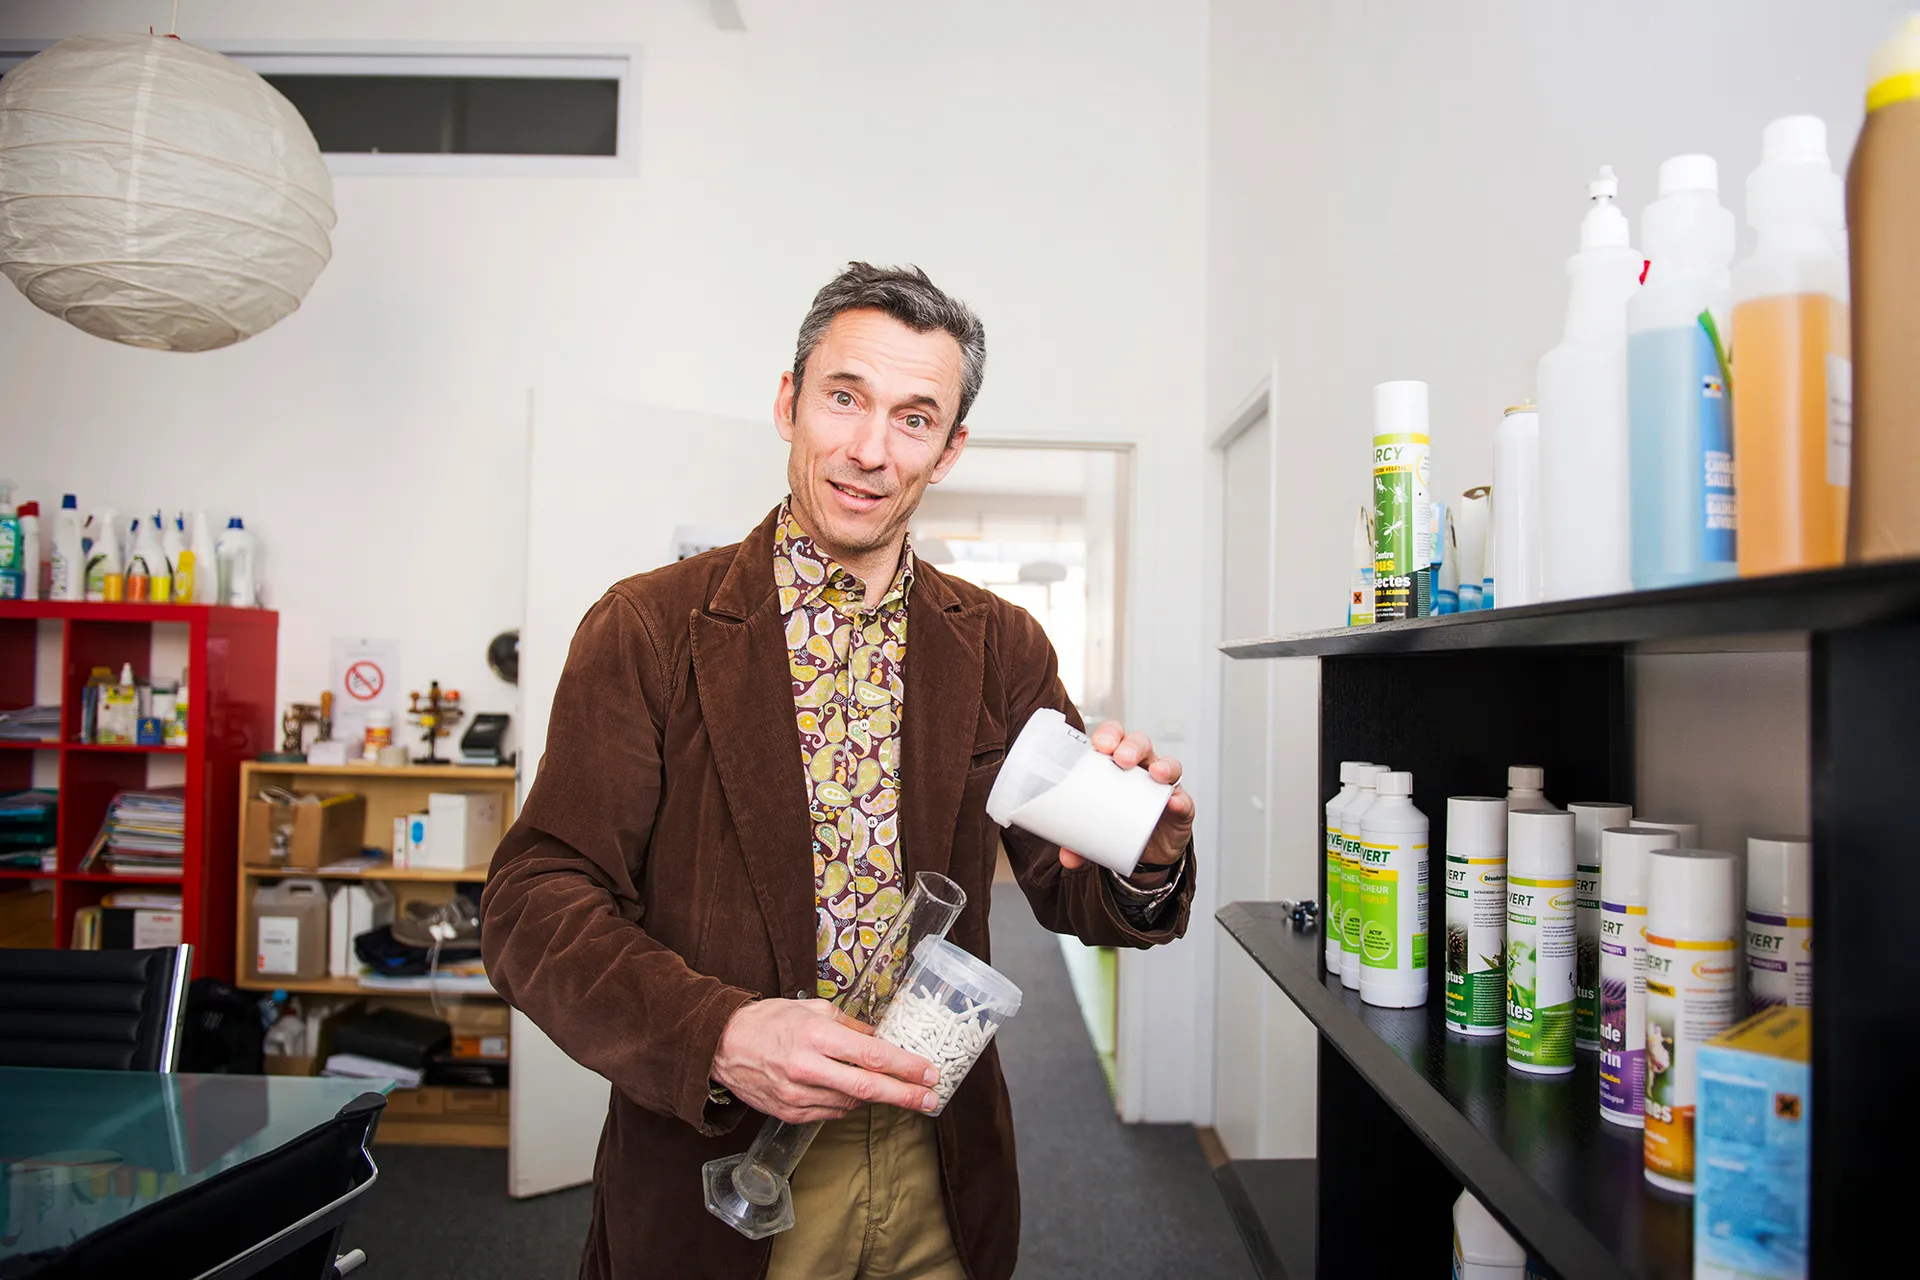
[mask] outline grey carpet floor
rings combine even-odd
[[[996,885],[993,917],[994,963],[1023,989],[1023,1009],[998,1037],[1016,1118],[1022,1191],[1021,1280],[1089,1280],[1125,1275],[1131,1280],[1239,1280],[1252,1270],[1189,1125],[1121,1125],[1116,1118],[1055,939],[1037,925],[1015,886]],[[584,1187],[521,1202],[507,1198],[505,1152],[384,1146],[376,1151],[383,1175],[347,1228],[346,1243],[365,1249],[371,1262],[355,1280],[564,1280],[574,1276],[591,1209]]]

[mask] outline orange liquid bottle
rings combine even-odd
[[[1734,465],[1739,527],[1738,566],[1742,577],[1836,566],[1845,560],[1851,461],[1851,371],[1841,181],[1829,166],[1823,122],[1803,115],[1774,121],[1763,134],[1763,160],[1748,181],[1748,218],[1760,236],[1754,255],[1735,266],[1732,330]]]

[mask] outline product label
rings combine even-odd
[[[1645,996],[1645,907],[1603,902],[1601,906],[1600,937],[1601,1041],[1599,1061],[1600,1099],[1603,1114],[1636,1128],[1644,1124]]]
[[[1431,572],[1431,509],[1427,491],[1430,473],[1429,438],[1426,434],[1404,433],[1374,436],[1375,620],[1388,621],[1417,616],[1416,576]]]
[[[1470,1033],[1501,1034],[1505,1025],[1505,990],[1506,864],[1503,858],[1470,859],[1449,854],[1445,868],[1446,983],[1445,988],[1446,1023],[1452,1028]]]
[[[263,975],[274,974],[292,974],[298,971],[300,921],[297,917],[267,916],[258,918],[256,972]]]
[[[1581,865],[1576,868],[1576,895],[1575,1040],[1578,1048],[1593,1049],[1600,1047],[1599,1027],[1601,1014],[1599,933],[1600,919],[1599,891],[1601,872],[1600,865]]]
[[[18,527],[9,520],[0,519],[0,570],[19,570],[22,566],[22,557]]]
[[[1342,874],[1344,842],[1341,831],[1329,825],[1326,833],[1325,852],[1327,909],[1325,919],[1326,937],[1336,942],[1342,936],[1344,916],[1344,892]]]
[[[1702,455],[1704,494],[1702,556],[1707,563],[1733,563],[1736,558],[1736,538],[1737,524],[1731,424],[1728,395],[1713,338],[1703,325],[1694,327],[1697,364],[1700,371],[1699,430]]]
[[[1746,915],[1746,937],[1745,944],[1750,1015],[1777,1005],[1812,1007],[1811,918],[1773,915],[1748,911]]]
[[[1348,626],[1370,625],[1375,619],[1375,568],[1371,566],[1357,567],[1353,572],[1348,619]]]
[[[1403,882],[1401,871],[1387,864],[1399,850],[1396,844],[1363,843],[1359,886],[1361,907],[1360,940],[1361,963],[1368,968],[1391,970],[1421,970],[1427,963],[1427,914],[1426,843],[1410,846],[1416,866]]]
[[[1506,1019],[1507,1058],[1514,1064],[1537,1070],[1565,1070],[1574,1062],[1574,882],[1508,876]]]
[[[1733,939],[1704,941],[1676,940],[1648,934],[1646,993],[1645,1167],[1650,1174],[1667,1183],[1688,1187],[1693,1181],[1699,1047],[1734,1023],[1735,961]]]
[[[1361,934],[1359,841],[1355,838],[1343,836],[1343,856],[1341,862],[1342,905],[1341,934],[1343,952],[1358,955],[1360,948]]]
[[[1852,402],[1852,368],[1850,359],[1828,353],[1825,361],[1826,375],[1825,379],[1827,431],[1826,442],[1827,484],[1837,487],[1849,487],[1851,469]]]

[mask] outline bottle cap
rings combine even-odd
[[[1727,939],[1736,936],[1734,904],[1736,861],[1731,853],[1687,848],[1667,848],[1650,852],[1647,867],[1647,934],[1676,939]]]
[[[1819,116],[1798,115],[1780,118],[1769,123],[1763,130],[1762,164],[1805,164],[1827,169],[1830,164],[1827,148],[1827,131],[1823,120]]]
[[[1510,810],[1508,817],[1508,843],[1509,875],[1551,879],[1570,879],[1574,876],[1573,835],[1573,816],[1560,810]]]
[[[1804,115],[1781,118],[1769,123],[1763,132],[1763,157],[1746,181],[1748,223],[1758,230],[1799,219],[1811,219],[1836,242],[1845,229],[1844,180],[1832,170],[1827,150],[1827,129],[1820,117]]]
[[[1612,167],[1603,165],[1586,187],[1590,206],[1582,221],[1580,246],[1582,250],[1606,247],[1626,247],[1629,243],[1629,231],[1626,216],[1617,206],[1618,182]]]
[[[1374,388],[1374,432],[1376,436],[1408,433],[1427,434],[1429,427],[1429,385],[1422,381],[1389,381],[1376,384]]]
[[[1669,158],[1660,165],[1658,193],[1661,198],[1683,192],[1703,192],[1717,194],[1717,165],[1711,156],[1700,154],[1687,154]]]
[[[1506,851],[1507,822],[1508,818],[1506,801],[1500,797],[1472,796],[1448,797],[1447,806],[1447,850],[1449,854],[1465,857],[1486,856],[1503,856]]]
[[[1920,72],[1920,12],[1905,17],[1892,34],[1873,51],[1869,65],[1869,87],[1867,107],[1869,111],[1916,96],[1913,86],[1904,82],[1905,78]]]
[[[1600,866],[1603,851],[1600,842],[1600,834],[1606,827],[1623,826],[1632,819],[1632,806],[1619,802],[1576,802],[1566,805],[1566,810],[1575,818],[1575,853],[1577,865]]]
[[[1521,413],[1537,413],[1538,406],[1533,402],[1527,401],[1519,404],[1507,406],[1503,412],[1503,417]]]
[[[64,495],[62,501],[62,509],[69,510],[77,510],[77,499],[76,495],[70,493]]]
[[[1387,771],[1378,775],[1375,780],[1375,789],[1380,796],[1411,796],[1413,792],[1413,780],[1411,772]]]
[[[1358,770],[1367,766],[1369,762],[1359,761],[1344,761],[1340,763],[1339,772],[1340,782],[1344,785],[1356,784],[1358,780]]]
[[[1544,787],[1544,771],[1542,767],[1530,765],[1515,765],[1509,767],[1507,777],[1509,788],[1540,790]]]
[[[1811,844],[1807,838],[1794,836],[1761,836],[1748,838],[1747,847],[1747,910],[1765,914],[1804,917],[1812,911]]]
[[[123,662],[123,664],[119,678],[120,685],[129,685],[134,683],[134,678],[131,667],[130,662]]]
[[[1677,838],[1673,841],[1674,846],[1689,847],[1699,844],[1699,824],[1688,822],[1633,818],[1624,825],[1632,828],[1660,830],[1671,833]]]
[[[1389,766],[1376,764],[1361,764],[1356,767],[1355,774],[1355,785],[1363,790],[1370,791],[1375,790],[1376,781],[1379,776],[1389,771]]]
[[[17,513],[22,518],[31,516],[37,518],[40,513],[39,503],[35,501],[26,501],[19,505]]]
[[[227,527],[231,529],[244,529],[243,523],[241,518],[233,515],[230,519]]]
[[[1670,830],[1611,827],[1601,831],[1601,897],[1603,902],[1625,906],[1644,906],[1646,902],[1646,864],[1648,855],[1654,850],[1674,847],[1676,838]]]

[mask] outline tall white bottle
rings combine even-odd
[[[81,601],[85,595],[85,562],[76,494],[66,494],[52,524],[49,598],[58,601]]]
[[[220,604],[226,602],[220,595],[216,542],[205,510],[198,510],[193,513],[188,550],[193,559],[192,604]]]
[[[1617,205],[1618,183],[1610,167],[1604,165],[1588,187],[1590,206],[1581,226],[1581,248],[1566,264],[1571,286],[1563,342],[1541,359],[1537,373],[1544,599],[1562,599],[1629,591],[1632,586],[1629,555],[1629,441],[1627,384],[1626,305],[1638,287],[1644,260],[1630,247],[1628,221]],[[1509,586],[1501,581],[1502,604]]]
[[[1494,437],[1493,521],[1497,528],[1497,553],[1496,580],[1501,586],[1501,605],[1535,604],[1544,599],[1540,502],[1539,417],[1536,405],[1524,404],[1507,408]]]

